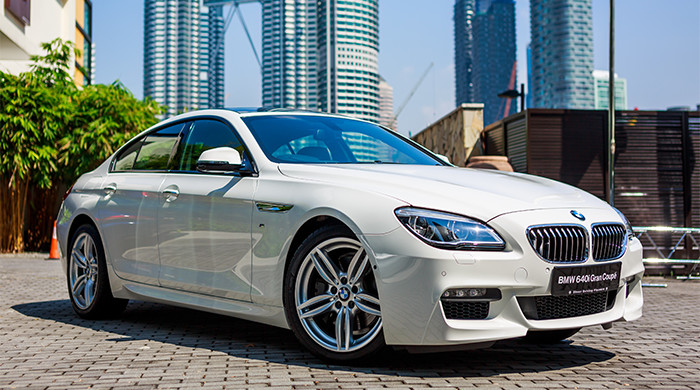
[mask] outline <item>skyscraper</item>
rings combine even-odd
[[[144,95],[151,97],[156,101],[168,107],[167,115],[173,115],[179,112],[200,108],[200,66],[199,33],[200,9],[198,0],[145,0],[144,49]]]
[[[200,0],[146,0],[144,18],[144,95],[168,107],[167,115],[172,115],[185,111],[223,105],[223,20],[220,7],[200,7]],[[213,53],[209,45],[221,39],[219,52]],[[208,89],[208,93],[203,92]]]
[[[476,0],[456,0],[454,6],[453,20],[454,24],[455,60],[455,104],[457,105],[474,101],[473,90],[472,66],[473,22],[476,10]]]
[[[608,109],[609,104],[608,90],[609,92],[609,71],[605,70],[593,70],[595,109]],[[614,86],[615,90],[615,110],[627,110],[627,81],[623,78],[619,78],[617,74],[615,74]]]
[[[329,0],[318,2],[318,51],[319,55],[318,88],[319,109],[349,115],[363,119],[377,121],[379,113],[379,85],[378,62],[379,41],[378,32],[378,0],[357,0],[351,1]]]
[[[354,116],[359,118],[377,121],[379,108],[378,43],[378,0],[339,1],[335,0],[263,0],[263,82],[262,93],[264,106],[309,109],[315,109]]]
[[[528,87],[533,107],[550,108],[594,108],[593,81],[593,61],[592,0],[530,0],[531,33],[531,66],[528,70],[531,82]]]
[[[317,109],[317,80],[316,69],[317,59],[316,50],[317,46],[316,37],[316,0],[262,0],[262,83],[262,104],[266,107],[310,109]]]
[[[482,8],[483,4],[479,2],[479,10],[473,21],[472,67],[473,101],[484,103],[484,124],[490,124],[502,118],[505,113],[506,100],[498,97],[499,93],[517,86],[514,76],[514,67],[516,59],[515,26],[515,5],[513,0],[493,0],[489,2],[488,8]],[[516,112],[516,102],[512,101],[510,109],[510,113]],[[509,84],[513,76],[513,85]]]
[[[396,131],[396,119],[394,115],[393,102],[393,89],[384,78],[380,76],[379,83],[379,124],[390,128]]]
[[[213,6],[203,7],[200,23],[200,79],[207,82],[202,82],[201,89],[201,106],[204,108],[224,108],[224,29],[223,6]],[[208,1],[204,1],[205,6]]]

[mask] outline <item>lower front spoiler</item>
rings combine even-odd
[[[594,314],[574,317],[542,320],[535,320],[526,318],[518,301],[517,296],[513,295],[501,302],[498,313],[495,317],[482,320],[460,320],[446,319],[443,313],[440,302],[437,303],[426,329],[420,346],[431,346],[433,350],[440,350],[445,347],[458,348],[456,347],[469,348],[469,345],[459,345],[475,343],[477,348],[483,348],[496,341],[521,337],[533,330],[543,331],[550,330],[573,329],[589,326],[602,325],[604,329],[608,329],[610,324],[617,321],[630,321],[641,317],[642,303],[641,274],[632,280],[629,285],[624,284],[616,291],[614,302],[609,310]]]

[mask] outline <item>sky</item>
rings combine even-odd
[[[657,110],[675,106],[689,106],[694,109],[700,102],[700,0],[615,0],[615,69],[618,76],[627,79],[629,108]],[[455,108],[454,75],[453,0],[379,0],[379,21],[380,41],[379,72],[394,89],[394,109],[404,103],[426,69],[433,63],[434,65],[398,117],[399,132],[414,135]],[[118,79],[139,98],[143,98],[143,0],[98,1],[93,1],[93,41],[96,46],[95,62],[97,83],[111,83]],[[234,17],[225,37],[225,107],[248,107],[261,105],[261,75],[259,67],[239,19]],[[609,0],[593,0],[594,69],[608,70],[608,52]],[[518,70],[517,75],[518,83],[527,83],[525,50],[529,40],[529,1],[516,0],[516,35]],[[261,8],[259,4],[243,4],[240,8],[260,55],[261,51]]]

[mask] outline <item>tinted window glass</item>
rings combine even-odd
[[[175,160],[175,169],[182,171],[196,171],[196,164],[199,157],[203,151],[214,148],[221,147],[230,147],[239,151],[244,159],[243,147],[241,143],[227,125],[217,120],[196,120],[187,133],[184,141],[178,151],[178,154]]]
[[[434,165],[445,165],[427,153],[393,133],[373,124],[350,119],[305,115],[277,115],[273,116],[254,116],[242,118],[264,152],[271,161],[283,163],[380,163]]]
[[[114,165],[114,171],[127,171],[132,169],[135,159],[139,150],[141,146],[142,140],[134,143],[123,151],[119,155]]]
[[[177,143],[181,129],[183,128],[183,124],[179,124],[170,126],[150,134],[144,139],[135,161],[133,168],[135,170],[167,170],[169,167],[169,163],[174,147]]]

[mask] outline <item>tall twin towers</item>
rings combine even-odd
[[[144,94],[167,106],[169,115],[188,110],[223,107],[224,44],[225,20],[223,6],[228,3],[233,7],[245,2],[262,3],[262,105],[266,107],[319,110],[350,115],[360,118],[377,121],[379,114],[378,36],[378,0],[203,0],[145,0]]]

